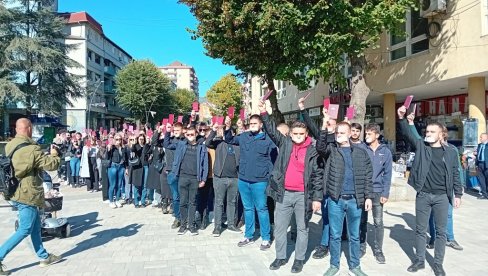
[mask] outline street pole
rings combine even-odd
[[[94,94],[98,91],[99,87],[105,81],[101,80],[96,87],[92,93],[91,92],[90,101],[88,107],[88,116],[87,124],[87,129],[90,129],[91,112],[91,108]]]

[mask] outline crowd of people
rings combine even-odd
[[[290,272],[297,273],[302,271],[308,246],[309,222],[314,212],[320,212],[322,217],[322,237],[312,256],[318,260],[330,254],[330,266],[324,275],[333,276],[339,274],[342,239],[348,240],[349,250],[348,265],[350,275],[367,275],[361,269],[360,260],[366,253],[366,242],[368,214],[372,210],[374,230],[373,254],[379,265],[387,262],[383,250],[383,207],[388,201],[392,176],[392,154],[387,146],[380,142],[381,129],[377,124],[369,124],[364,128],[365,142],[361,139],[362,128],[360,124],[331,119],[325,107],[323,113],[323,125],[319,128],[313,123],[304,106],[304,99],[298,101],[301,118],[290,125],[276,124],[267,113],[265,103],[261,101],[259,105],[260,114],[251,115],[247,125],[239,119],[234,127],[231,118],[226,117],[223,124],[199,122],[193,110],[188,124],[179,123],[159,125],[153,130],[147,128],[130,132],[125,128],[105,134],[94,132],[87,134],[60,130],[54,142],[60,150],[65,165],[68,184],[78,188],[83,183],[91,193],[101,190],[102,198],[113,209],[131,205],[138,209],[150,206],[161,208],[163,213],[174,216],[172,227],[179,236],[188,233],[198,236],[198,230],[207,228],[212,222],[209,215],[214,212],[212,236],[219,237],[224,230],[245,235],[236,245],[243,247],[255,243],[255,232],[258,227],[261,239],[260,250],[268,250],[274,242],[277,257],[270,265],[270,270],[276,270],[287,263],[288,228],[291,224],[291,238],[295,243],[295,258]],[[425,268],[425,248],[435,248],[434,275],[445,275],[442,265],[446,243],[457,250],[463,248],[452,238],[445,237],[449,208],[452,233],[452,207],[459,207],[462,190],[458,169],[459,161],[452,146],[446,143],[447,132],[444,126],[434,123],[427,126],[426,136],[423,140],[412,126],[414,115],[402,106],[398,111],[400,129],[416,153],[409,182],[418,192],[416,203],[416,259],[408,269],[410,273]],[[425,242],[430,219],[431,221],[431,241]]]

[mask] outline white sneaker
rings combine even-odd
[[[119,201],[120,202],[115,202],[115,204],[117,207],[118,208],[122,208],[123,206],[123,204]]]
[[[103,203],[110,203],[110,201],[108,200],[104,200]]]
[[[113,209],[114,209],[118,207],[116,203],[114,202],[112,202],[108,205]]]

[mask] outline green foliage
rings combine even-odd
[[[116,99],[121,106],[131,111],[136,119],[147,121],[149,116],[149,111],[156,111],[156,107],[164,105],[165,101],[169,100],[170,81],[150,60],[141,60],[139,61],[133,61],[117,72],[115,78],[117,94]]]
[[[73,46],[65,45],[63,40],[67,37],[64,31],[65,21],[49,8],[53,1],[49,0],[34,1],[18,0],[3,0],[0,5],[0,60],[0,102],[5,103],[6,100],[23,102],[30,114],[33,108],[38,108],[39,112],[51,115],[60,115],[63,108],[67,105],[71,105],[71,100],[81,96],[83,92],[79,82],[81,77],[70,73],[65,69],[80,67],[77,63],[68,57],[68,53]]]
[[[172,113],[179,114],[187,114],[190,110],[191,112],[192,104],[193,102],[198,101],[194,92],[187,89],[183,89],[179,88],[172,92],[171,91],[171,95],[173,106]]]
[[[237,0],[179,0],[188,6],[199,22],[196,30],[190,31],[195,39],[201,39],[209,57],[222,59],[223,63],[233,65],[239,70],[257,76],[264,76],[270,88],[274,89],[272,79],[288,80],[301,89],[306,89],[311,80],[323,79],[328,80],[342,78],[341,69],[344,65],[344,53],[349,57],[353,66],[365,67],[364,51],[377,42],[382,32],[387,29],[393,29],[404,21],[406,9],[418,4],[418,0],[336,0],[332,1],[322,0],[297,0],[293,1],[275,0],[243,1]],[[277,110],[276,97],[275,93],[270,98],[274,114]]]
[[[222,115],[226,115],[227,111],[229,107],[234,106],[237,113],[239,111],[242,105],[242,100],[241,85],[235,76],[231,74],[227,74],[214,84],[207,93],[207,100],[216,107],[212,110],[214,114]]]
[[[209,56],[222,59],[224,63],[233,65],[244,72],[276,79],[289,80],[302,89],[306,88],[310,80],[322,77],[327,80],[338,75],[343,64],[343,54],[353,57],[361,56],[366,49],[374,44],[385,29],[393,29],[404,20],[406,9],[419,3],[413,0],[357,0],[353,1],[347,0],[328,1],[322,0],[301,1],[265,0],[261,1],[211,0],[180,0],[180,2],[186,4],[199,21],[198,29],[191,32],[195,38],[201,38]]]

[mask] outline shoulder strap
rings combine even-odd
[[[13,150],[8,156],[9,159],[13,159],[12,158],[14,154],[17,150],[29,145],[32,145],[29,143],[22,143],[18,145],[13,149]]]

